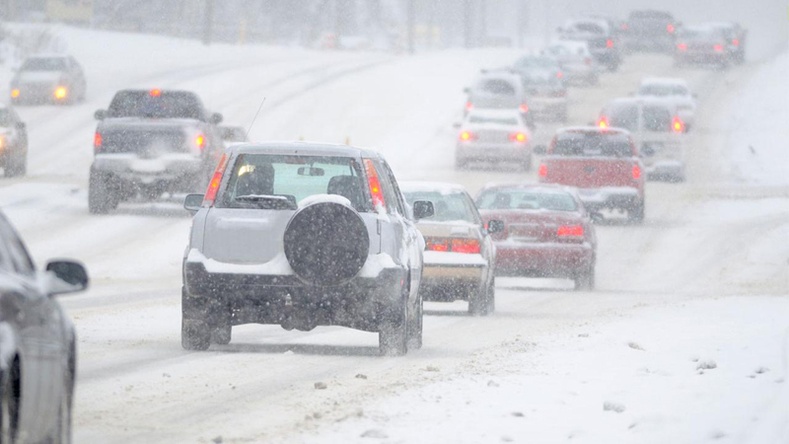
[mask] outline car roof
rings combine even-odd
[[[563,191],[574,195],[575,188],[559,184],[527,182],[503,182],[501,183],[495,183],[487,184],[480,190],[480,194],[489,190],[512,189],[522,189],[546,191],[554,192],[557,191]]]
[[[520,80],[520,76],[510,68],[499,68],[501,69],[489,70],[481,70],[479,74],[475,80],[475,83],[480,81],[494,79],[501,79],[514,82],[518,84]]]
[[[273,141],[260,143],[254,142],[249,142],[234,144],[226,149],[227,153],[232,155],[237,154],[251,154],[258,153],[288,155],[316,155],[320,156],[380,158],[383,158],[376,152],[371,150],[340,144],[298,141],[285,141],[279,142]]]
[[[441,194],[452,194],[465,193],[466,191],[465,187],[457,183],[426,181],[400,181],[398,184],[402,192],[406,193],[411,192],[438,192]]]
[[[685,79],[680,78],[664,77],[647,77],[642,79],[640,84],[641,86],[648,85],[678,85],[686,87],[689,86]]]
[[[516,108],[474,108],[468,112],[468,116],[484,116],[493,118],[498,117],[520,117],[520,111]]]
[[[670,99],[664,97],[644,96],[637,96],[633,97],[623,97],[611,99],[603,108],[616,107],[636,104],[647,105],[657,105],[664,106],[671,109],[675,108],[676,104]]]

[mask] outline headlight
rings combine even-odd
[[[66,98],[68,94],[68,89],[64,86],[58,86],[55,90],[54,95],[56,99],[62,99]]]

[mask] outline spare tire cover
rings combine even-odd
[[[284,249],[286,257],[292,269],[300,279],[309,284],[321,286],[337,285],[352,279],[361,269],[367,258],[369,250],[369,235],[364,222],[355,210],[347,206],[333,202],[317,202],[298,210],[289,221],[284,234]]]

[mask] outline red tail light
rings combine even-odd
[[[559,226],[557,230],[557,237],[584,237],[584,229],[582,225],[568,225],[566,226]]]
[[[677,49],[682,52],[688,51],[687,50],[687,44],[683,43],[679,43],[677,46]]]
[[[522,113],[527,113],[529,110],[529,108],[527,104],[523,103],[519,106],[519,111]]]
[[[427,238],[426,241],[426,247],[425,247],[427,251],[435,251],[444,252],[449,251],[450,247],[447,239],[433,238]]]
[[[611,39],[607,39],[606,42],[606,47],[609,48],[613,48],[614,46],[614,41]]]
[[[206,144],[206,140],[204,135],[202,134],[198,134],[195,138],[195,144],[197,148],[201,149],[201,150],[205,148]]]
[[[724,46],[720,44],[715,44],[713,47],[714,51],[717,52],[723,52]]]
[[[474,107],[472,102],[471,101],[467,101],[465,108],[467,111],[471,111]]]
[[[538,176],[541,177],[547,177],[548,172],[547,165],[545,164],[540,164],[539,168],[538,169]]]
[[[683,133],[685,130],[685,125],[683,121],[677,116],[675,116],[672,121],[672,131],[676,133]]]
[[[371,159],[364,159],[365,170],[368,180],[369,189],[373,204],[375,209],[384,211],[386,210],[386,206],[384,197],[377,171]]]
[[[477,135],[474,133],[470,131],[462,131],[459,136],[459,140],[463,142],[468,142],[473,141],[477,139]]]
[[[97,152],[101,150],[103,139],[102,141],[102,136],[100,132],[96,131],[94,135],[94,152]]]
[[[634,165],[632,169],[632,175],[633,179],[637,180],[640,179],[641,175],[641,169],[638,165]]]
[[[512,133],[509,135],[509,139],[511,142],[520,143],[524,143],[528,141],[527,135],[521,132],[515,132],[517,133]]]
[[[607,117],[603,116],[599,118],[597,122],[597,126],[602,129],[606,129],[610,127]]]
[[[732,40],[732,45],[736,47],[738,47],[740,43],[739,39],[736,39],[736,38]]]
[[[564,76],[563,72],[561,71],[557,71],[556,76],[557,78],[562,79]]]
[[[160,97],[161,95],[161,90],[157,88],[153,89],[152,88],[149,92],[149,95],[152,97]]]
[[[666,29],[668,33],[673,34],[675,31],[675,27],[673,24],[669,23],[668,25],[667,23]]]
[[[223,154],[215,170],[204,197],[204,204],[213,205],[225,171],[227,164],[227,155]]]
[[[481,251],[479,240],[475,239],[452,239],[451,244],[451,251],[456,253],[477,254]]]

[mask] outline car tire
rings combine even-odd
[[[416,350],[421,348],[423,344],[423,301],[420,294],[414,312],[408,321],[409,329],[407,347],[408,350]]]
[[[390,311],[388,317],[382,320],[379,332],[379,350],[382,355],[389,356],[401,356],[407,354],[408,329],[407,303],[403,300],[401,310]]]
[[[73,386],[73,378],[70,374],[66,376],[66,393],[61,398],[57,416],[57,425],[51,437],[46,442],[50,444],[70,444],[72,441],[72,412]]]
[[[199,317],[199,306],[196,300],[187,292],[186,288],[182,287],[182,322],[181,339],[182,347],[186,350],[207,350],[210,345],[212,337],[212,331],[207,322]]]
[[[588,269],[580,273],[574,277],[575,291],[589,291],[594,290],[595,282],[595,268],[592,264]]]
[[[495,282],[492,278],[490,283],[486,285],[484,289],[476,292],[476,293],[469,296],[469,314],[473,316],[486,316],[493,313],[495,310]]]
[[[645,205],[643,201],[628,210],[628,220],[632,223],[639,223],[643,222],[645,215]]]
[[[0,442],[5,443],[12,443],[16,441],[19,416],[19,406],[17,397],[14,391],[14,381],[17,379],[16,374],[18,367],[14,366],[10,373],[6,373],[0,374],[1,383],[0,390]]]
[[[213,328],[211,332],[210,341],[211,343],[221,345],[226,345],[231,342],[232,334],[232,326],[228,324],[229,325],[223,325]]]
[[[26,153],[22,153],[11,157],[6,165],[4,169],[4,173],[5,177],[15,177],[24,176],[26,173]]]
[[[110,210],[116,208],[120,200],[112,186],[112,185],[106,174],[98,172],[91,168],[89,180],[88,199],[88,206],[90,214],[105,214]]]

